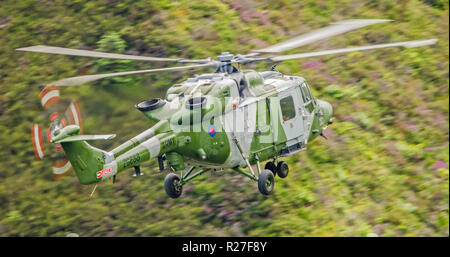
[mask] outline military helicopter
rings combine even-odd
[[[178,198],[182,193],[183,186],[197,177],[209,171],[233,170],[257,182],[259,191],[264,195],[270,195],[274,191],[275,177],[285,178],[289,171],[288,163],[279,159],[305,150],[308,143],[320,135],[332,121],[332,104],[314,97],[305,78],[283,74],[273,69],[261,72],[241,69],[241,65],[262,61],[273,62],[295,59],[391,47],[416,47],[430,45],[436,43],[437,39],[409,41],[286,55],[272,55],[363,27],[390,21],[378,19],[361,19],[359,20],[344,20],[277,44],[242,55],[224,52],[215,60],[211,58],[192,60],[118,54],[39,45],[16,49],[24,51],[91,57],[162,62],[191,63],[191,65],[174,67],[81,76],[66,78],[46,85],[55,87],[76,86],[104,78],[145,73],[188,70],[203,68],[216,68],[215,72],[198,75],[170,87],[166,94],[166,99],[156,98],[138,103],[134,106],[156,124],[112,150],[108,151],[93,147],[85,141],[111,139],[116,135],[80,135],[80,127],[75,124],[64,126],[53,126],[50,142],[61,145],[74,169],[81,184],[97,183],[112,178],[114,183],[117,173],[134,167],[136,176],[142,175],[139,164],[157,158],[160,170],[166,170],[167,166],[172,172],[167,175],[164,182],[165,191],[170,198]],[[267,160],[263,170],[260,164]],[[256,164],[256,170],[251,166]]]

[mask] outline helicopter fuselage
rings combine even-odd
[[[187,177],[194,168],[201,170],[193,177],[206,171],[232,169],[236,170],[256,181],[256,173],[261,174],[260,161],[285,157],[306,149],[306,145],[323,131],[330,122],[333,109],[329,103],[314,98],[306,82],[302,77],[285,75],[274,71],[257,72],[252,70],[246,70],[233,73],[216,73],[200,75],[173,86],[167,91],[166,100],[157,98],[137,103],[135,107],[157,124],[110,151],[101,150],[93,147],[84,141],[111,138],[107,136],[87,136],[79,135],[79,129],[72,124],[56,132],[53,142],[61,144],[82,184],[89,184],[103,181],[126,169],[134,167],[140,173],[139,164],[158,157],[160,169],[164,170],[164,159],[171,171],[181,171],[191,166],[186,173],[181,184],[188,181]],[[257,164],[257,173],[252,168],[252,164]],[[240,168],[248,168],[252,173],[245,172]]]
[[[305,149],[307,143],[322,133],[323,129],[327,126],[332,114],[332,109],[329,103],[314,98],[305,80],[301,77],[284,75],[278,72],[270,71],[259,73],[252,70],[245,70],[237,74],[218,73],[204,74],[187,80],[170,88],[167,92],[166,100],[158,99],[160,105],[153,109],[146,106],[147,100],[135,106],[149,118],[158,122],[167,121],[166,131],[172,131],[180,138],[184,138],[175,149],[165,156],[168,161],[169,166],[176,170],[184,170],[185,164],[218,169],[223,168],[244,167],[248,166],[239,149],[239,145],[250,164],[281,156],[286,156]]]

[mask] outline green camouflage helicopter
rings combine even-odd
[[[50,142],[61,145],[82,184],[97,183],[115,177],[120,172],[134,167],[137,176],[141,175],[139,164],[157,157],[160,170],[165,170],[164,160],[172,172],[166,176],[164,183],[165,189],[169,197],[176,198],[182,194],[182,187],[191,180],[208,171],[234,170],[258,183],[258,190],[266,196],[273,192],[276,175],[284,179],[288,174],[289,168],[287,163],[278,159],[305,150],[308,143],[321,134],[332,121],[332,108],[330,103],[315,98],[304,78],[280,73],[273,68],[269,71],[257,72],[253,70],[241,70],[241,65],[259,61],[278,62],[286,60],[390,47],[415,47],[435,44],[436,39],[400,42],[287,55],[264,55],[282,52],[366,26],[389,21],[388,20],[369,19],[371,20],[345,20],[266,48],[253,51],[245,55],[233,55],[225,51],[214,60],[210,58],[197,60],[164,58],[116,54],[38,45],[16,50],[25,51],[104,58],[185,63],[194,63],[188,66],[153,69],[73,77],[49,83],[48,86],[74,86],[109,77],[156,72],[185,70],[209,67],[216,68],[215,72],[195,76],[169,88],[165,100],[157,98],[138,103],[135,107],[157,124],[110,151],[101,150],[91,146],[85,141],[111,139],[116,135],[81,135],[79,125],[52,126]],[[260,163],[264,161],[268,161],[263,170]],[[173,172],[180,171],[180,176]],[[251,166],[256,164],[256,170]]]

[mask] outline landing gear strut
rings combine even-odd
[[[177,175],[174,173],[169,173],[166,177],[164,183],[164,187],[166,192],[169,197],[174,198],[178,198],[182,193],[182,189],[183,185],[200,175],[204,174],[206,172],[211,170],[209,169],[201,169],[193,174],[191,176],[191,174],[194,170],[196,167],[193,166],[189,168],[184,172],[184,175],[182,171],[181,176],[181,178]]]
[[[259,166],[259,161],[257,161],[258,169],[259,172],[257,177],[254,173],[250,173],[238,167],[232,169],[248,177],[252,180],[257,182],[259,191],[264,195],[269,195],[273,192],[274,188],[275,181],[274,177],[276,173],[281,179],[286,177],[288,173],[288,166],[286,162],[280,161],[277,166],[273,162],[269,162],[265,165],[265,169],[263,171]],[[183,185],[198,176],[210,170],[211,169],[201,169],[195,173],[193,172],[196,167],[192,166],[185,171],[181,173],[181,178],[174,173],[169,173],[166,177],[164,183],[164,187],[166,192],[169,197],[173,198],[177,198],[181,196],[183,188]],[[249,166],[250,172],[251,170]]]

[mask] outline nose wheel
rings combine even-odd
[[[175,174],[173,173],[171,173],[167,175],[164,182],[164,187],[166,192],[169,197],[174,198],[178,198],[182,193],[182,186],[180,182],[180,178]]]
[[[269,195],[273,192],[274,186],[275,181],[274,176],[272,171],[265,169],[264,169],[259,176],[258,181],[258,188],[260,192],[264,195]]]

